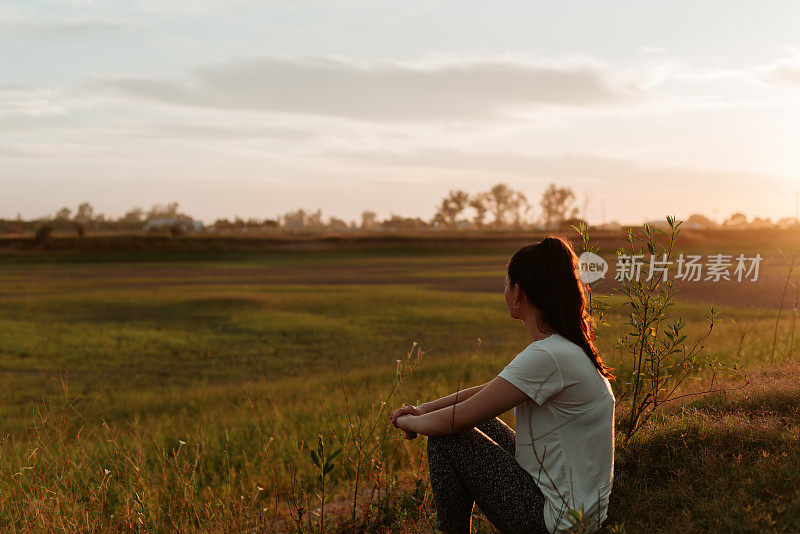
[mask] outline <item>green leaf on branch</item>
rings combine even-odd
[[[338,455],[342,452],[342,449],[340,448],[327,457],[327,460],[330,461],[332,460]]]

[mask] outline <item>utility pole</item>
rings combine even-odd
[[[601,217],[602,221],[602,225],[604,225],[606,224],[605,213],[605,199],[602,199],[601,203],[602,209],[602,213],[601,211],[602,216]]]
[[[589,193],[587,192],[584,196],[583,211],[582,218],[588,222],[588,208],[590,201]]]

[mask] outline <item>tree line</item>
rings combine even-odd
[[[576,195],[569,187],[561,188],[551,183],[542,195],[539,204],[539,217],[532,216],[533,207],[522,191],[517,191],[502,183],[498,183],[486,192],[481,192],[471,195],[462,190],[451,190],[439,205],[433,221],[439,225],[449,227],[457,227],[461,223],[467,223],[477,228],[490,227],[500,228],[511,227],[518,229],[534,224],[549,227],[563,225],[565,221],[579,217],[579,209],[575,205]],[[473,214],[470,219],[462,218],[469,208]]]
[[[521,230],[533,227],[556,228],[579,221],[580,210],[576,205],[576,195],[569,187],[560,188],[551,183],[541,197],[536,212],[524,193],[500,182],[488,190],[472,194],[460,189],[451,190],[439,203],[431,220],[393,215],[381,221],[372,210],[363,211],[359,222],[353,221],[349,223],[334,216],[324,222],[321,210],[310,212],[300,209],[287,212],[274,221],[276,227],[289,231],[317,231],[325,229],[336,231],[415,230],[444,228],[451,229],[467,228],[476,229],[508,229]]]
[[[381,220],[373,210],[362,211],[359,221],[347,221],[334,216],[324,218],[321,210],[294,209],[274,218],[220,218],[202,229],[206,231],[229,232],[289,232],[412,231],[467,228],[484,229],[526,229],[533,225],[556,226],[578,216],[578,209],[574,206],[575,195],[570,188],[560,188],[551,183],[544,193],[539,204],[540,217],[532,217],[533,208],[523,192],[515,190],[503,183],[498,183],[486,191],[471,194],[459,189],[452,190],[439,202],[432,219],[414,218],[393,214]],[[0,233],[21,233],[44,228],[46,232],[75,231],[80,237],[87,231],[137,231],[146,230],[159,231],[168,230],[175,234],[200,230],[199,221],[181,211],[177,202],[153,205],[148,211],[136,206],[117,219],[98,212],[90,202],[82,202],[74,210],[64,206],[51,217],[44,217],[30,221],[16,220],[0,220]]]
[[[136,206],[117,218],[108,217],[99,212],[88,202],[82,202],[74,210],[66,206],[57,210],[54,216],[46,216],[31,220],[23,220],[19,214],[15,220],[0,220],[0,233],[13,234],[36,232],[37,236],[43,237],[53,232],[72,231],[82,237],[87,231],[134,232],[152,228],[170,231],[174,234],[180,234],[192,229],[196,229],[197,225],[193,217],[181,212],[177,202],[153,205],[148,211]]]
[[[60,208],[54,215],[26,221],[17,216],[16,220],[0,220],[0,234],[44,233],[71,231],[82,237],[87,231],[138,232],[143,231],[162,232],[167,231],[174,235],[198,231],[228,233],[343,233],[348,232],[454,230],[526,230],[535,229],[562,230],[586,221],[587,204],[578,207],[576,194],[568,187],[559,187],[554,183],[550,183],[534,206],[523,192],[512,188],[504,183],[498,183],[485,191],[469,193],[461,189],[452,189],[437,204],[432,218],[428,219],[407,217],[395,214],[381,220],[373,210],[362,211],[359,221],[347,221],[334,216],[324,218],[321,210],[294,209],[274,218],[220,218],[206,226],[180,210],[177,202],[153,205],[148,211],[136,206],[117,218],[108,217],[98,211],[88,202],[80,203],[74,210],[68,207]],[[687,227],[704,228],[722,227],[751,228],[784,227],[798,224],[794,217],[785,217],[774,223],[769,219],[755,218],[750,222],[742,212],[735,212],[720,225],[702,214],[692,214],[687,220]]]

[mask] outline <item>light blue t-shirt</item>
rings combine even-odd
[[[557,333],[535,341],[518,354],[498,375],[526,393],[529,398],[515,407],[516,445],[515,457],[520,465],[533,476],[547,501],[544,511],[546,525],[551,533],[565,532],[569,525],[566,513],[569,508],[576,510],[583,506],[584,520],[590,532],[597,532],[605,520],[613,481],[614,453],[614,411],[615,399],[609,381],[603,377],[580,346]]]

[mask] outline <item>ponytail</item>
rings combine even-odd
[[[609,379],[615,378],[610,369],[603,362],[596,345],[596,322],[587,309],[584,285],[579,276],[579,259],[568,240],[557,236],[547,236],[541,242],[525,246],[516,251],[509,261],[507,267],[510,284],[518,284],[533,306],[541,311],[543,320],[552,327],[554,331],[582,348],[593,364],[603,376]]]

